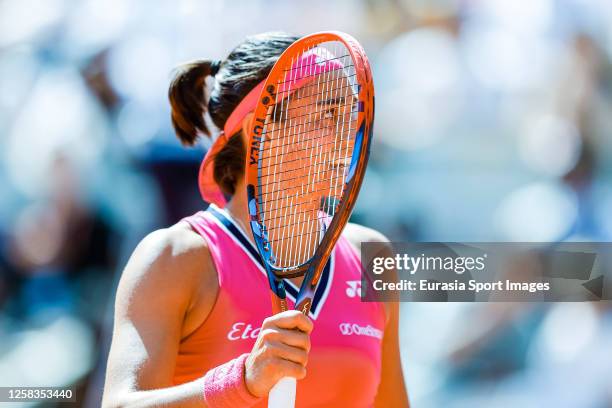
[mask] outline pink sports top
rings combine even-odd
[[[324,271],[313,300],[310,316],[314,323],[306,378],[297,382],[297,407],[368,407],[373,405],[381,375],[382,339],[386,321],[384,304],[360,302],[360,260],[357,252],[343,236],[338,242]],[[270,291],[267,277],[256,248],[226,211],[213,206],[184,219],[206,240],[218,275],[219,289],[215,305],[206,320],[180,344],[174,375],[175,385],[200,378],[210,369],[251,351],[263,320],[271,314]],[[287,280],[288,303],[292,307],[299,288]],[[267,407],[267,401],[263,400],[257,407]]]

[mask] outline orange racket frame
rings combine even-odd
[[[274,312],[287,310],[286,297],[282,278],[304,276],[304,280],[296,301],[296,309],[308,314],[315,289],[325,265],[351,214],[361,186],[368,160],[374,120],[374,89],[369,62],[361,45],[351,36],[345,33],[334,31],[316,33],[306,36],[295,42],[282,53],[264,83],[250,127],[246,159],[246,181],[251,228],[258,248],[266,266],[270,282]],[[356,120],[357,133],[350,167],[340,200],[336,205],[335,214],[312,258],[308,262],[290,269],[277,269],[269,263],[271,249],[266,240],[264,225],[260,221],[258,209],[260,205],[257,194],[260,145],[269,108],[277,102],[276,95],[276,85],[283,82],[286,69],[291,66],[291,61],[306,50],[330,41],[338,41],[344,44],[353,62],[358,86],[357,98],[359,107]]]

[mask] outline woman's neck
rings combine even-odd
[[[249,218],[245,183],[241,180],[236,184],[235,193],[224,209],[227,211],[243,230],[250,241],[255,245],[255,243],[249,223]],[[291,279],[294,284],[300,286],[304,277],[299,277]]]
[[[251,229],[249,225],[249,217],[247,208],[247,198],[244,183],[241,181],[236,184],[235,193],[227,204],[225,208],[236,222],[237,222],[247,235],[250,240],[253,241]]]

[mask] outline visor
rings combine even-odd
[[[230,138],[240,134],[244,118],[250,113],[254,111],[266,80],[264,80],[254,87],[233,111],[227,120],[222,131],[207,152],[201,164],[199,174],[199,187],[201,195],[204,201],[214,204],[221,208],[225,207],[227,200],[214,179],[214,162],[217,155],[223,148]],[[304,53],[292,66],[287,75],[289,80],[280,85],[277,94],[283,95],[283,98],[288,96],[307,83],[312,82],[317,75],[335,70],[343,69],[344,65],[330,53],[321,47],[311,52]]]

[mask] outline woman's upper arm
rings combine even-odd
[[[384,333],[382,348],[382,368],[381,381],[378,388],[375,406],[386,407],[408,407],[409,403],[402,368],[399,344],[399,302],[387,302],[384,304],[387,320]],[[359,250],[361,242],[373,242],[386,243],[380,245],[380,249],[376,256],[389,257],[395,256],[387,238],[379,232],[356,224],[348,224],[346,232],[348,240]]]
[[[399,304],[396,302],[392,303],[388,303],[390,314],[383,339],[382,356],[382,373],[375,404],[376,407],[409,407],[408,397],[405,383],[403,375],[399,343]]]
[[[176,226],[168,229],[156,231],[147,236],[138,246],[132,255],[122,274],[116,294],[114,327],[111,347],[108,360],[104,399],[114,399],[122,393],[138,390],[146,390],[171,386],[177,352],[180,341],[183,322],[191,304],[203,270],[209,255],[202,240],[189,231]]]

